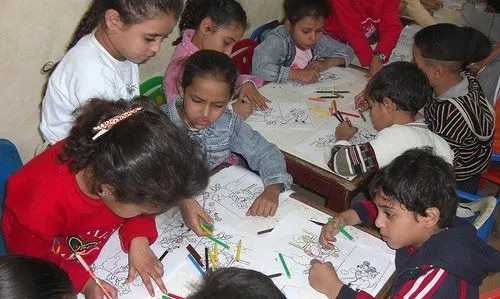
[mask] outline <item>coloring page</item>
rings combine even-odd
[[[253,129],[257,130],[262,129],[310,129],[315,127],[311,116],[306,104],[304,103],[287,102],[272,99],[274,100],[266,105],[270,107],[265,110],[255,110],[249,117],[246,122],[251,125]]]

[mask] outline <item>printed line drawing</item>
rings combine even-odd
[[[246,121],[255,129],[259,128],[262,129],[272,129],[281,128],[285,129],[294,128],[314,128],[314,124],[311,116],[306,104],[304,103],[298,103],[274,101],[268,104],[269,108],[265,110],[255,110]]]
[[[355,290],[363,290],[368,289],[373,287],[376,282],[376,278],[381,274],[375,267],[371,266],[369,261],[363,261],[362,263],[356,266],[356,268],[351,268],[348,270],[343,270],[339,271],[342,276],[352,275],[352,277],[345,277],[342,279],[344,283],[347,283],[347,285]]]

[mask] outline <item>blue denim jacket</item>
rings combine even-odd
[[[290,71],[290,67],[296,55],[296,47],[295,42],[287,29],[284,25],[280,25],[269,33],[264,41],[255,48],[252,61],[252,74],[261,77],[264,81],[281,82],[287,82]],[[313,47],[312,51],[313,59],[335,57],[344,58],[348,67],[354,56],[354,52],[350,46],[335,40],[323,34],[318,43]]]
[[[238,116],[228,109],[225,109],[222,115],[216,122],[204,129],[198,130],[190,130],[191,137],[197,139],[205,152],[207,157],[207,162],[210,169],[212,169],[223,163],[227,158],[231,152],[241,154],[247,161],[251,169],[258,172],[265,186],[273,184],[282,184],[282,191],[288,190],[292,182],[292,177],[287,173],[285,161],[283,155],[276,145],[268,142],[264,137],[254,130]],[[183,99],[177,98],[174,102],[162,106],[162,109],[177,127],[185,128],[185,124],[179,115],[176,105],[182,105]]]

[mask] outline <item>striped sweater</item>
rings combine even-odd
[[[445,94],[427,103],[424,110],[426,122],[429,128],[447,141],[454,153],[454,166],[457,180],[461,181],[483,172],[488,168],[491,152],[495,120],[494,117],[494,111],[487,101],[477,80],[469,74],[464,72],[462,75],[467,81],[468,85],[467,89],[468,93],[462,96],[448,97]]]

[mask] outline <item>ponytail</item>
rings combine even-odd
[[[66,52],[70,50],[82,37],[92,32],[92,31],[98,24],[103,17],[104,11],[101,7],[102,1],[94,0],[88,8],[83,16],[74,32],[70,42],[69,43],[66,48]]]

